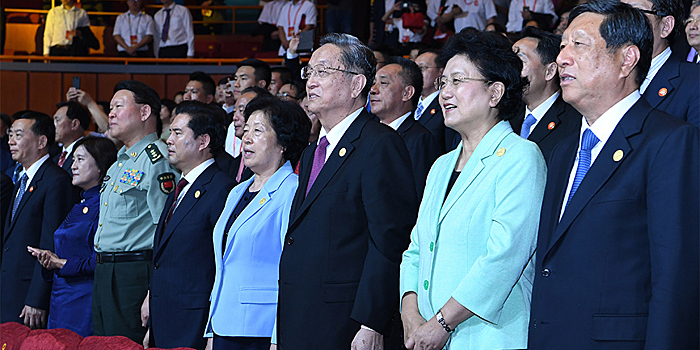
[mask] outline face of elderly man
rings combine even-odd
[[[596,110],[595,106],[606,106],[612,91],[619,91],[624,88],[619,85],[631,82],[627,81],[635,79],[620,79],[634,73],[621,69],[624,59],[623,48],[611,53],[607,50],[605,41],[601,36],[599,30],[601,24],[605,17],[602,15],[588,12],[580,15],[573,20],[563,35],[561,44],[562,48],[557,60],[561,82],[562,95],[565,101],[569,103],[586,116],[585,111]]]
[[[353,79],[356,75],[340,71],[338,70],[351,70],[341,63],[341,49],[333,44],[325,44],[318,49],[312,56],[308,64],[314,71],[308,79],[307,83],[308,107],[311,112],[323,115],[325,113],[331,113],[347,105],[347,100],[358,97],[360,91],[354,92],[352,88]],[[326,73],[319,76],[318,71],[323,68]],[[338,112],[347,114],[353,111],[338,111]]]

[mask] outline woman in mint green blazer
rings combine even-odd
[[[526,83],[520,76],[522,64],[505,39],[498,35],[467,30],[450,38],[438,59],[445,66],[444,75],[437,80],[446,125],[460,133],[463,141],[455,150],[439,158],[434,164],[429,174],[416,225],[412,231],[410,247],[404,253],[401,267],[400,286],[404,340],[408,349],[526,349],[537,231],[546,175],[545,163],[537,145],[514,134],[507,120],[522,114],[521,101],[523,88]]]

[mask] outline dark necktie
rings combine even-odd
[[[63,151],[61,154],[57,164],[60,167],[62,167],[66,160],[67,155],[67,151]]]
[[[529,112],[525,119],[522,126],[520,136],[526,139],[528,138],[530,133],[530,129],[537,121],[537,119],[530,113]]]
[[[167,9],[164,9],[166,14],[166,17],[163,25],[161,38],[163,42],[166,42],[168,39],[169,28],[170,24],[171,14],[171,8]]]
[[[16,196],[12,211],[11,221],[14,221],[15,215],[23,196],[26,190],[26,187],[28,179],[28,175],[26,173],[21,176],[17,197]]]
[[[585,176],[591,165],[592,154],[591,153],[592,148],[600,141],[590,129],[586,129],[582,135],[581,149],[579,152],[579,159],[575,176],[566,205],[568,207],[571,200]]]
[[[324,135],[320,140],[314,154],[314,158],[312,167],[306,191],[306,196],[308,193],[325,163],[326,157],[326,149],[329,143]]]
[[[174,199],[164,223],[164,228],[168,226],[167,225],[178,203],[178,199],[180,194],[183,189],[188,183],[188,181],[184,178],[182,178],[178,183],[176,187]]]

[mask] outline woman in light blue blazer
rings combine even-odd
[[[537,145],[514,134],[507,120],[522,115],[521,100],[525,81],[520,76],[522,64],[503,37],[468,29],[451,37],[444,47],[439,60],[445,67],[444,74],[436,82],[446,125],[460,133],[463,141],[455,150],[439,158],[431,169],[409,248],[404,253],[401,266],[400,287],[404,339],[407,349],[526,349],[537,230],[546,174],[545,162]]]
[[[205,336],[209,337],[214,349],[269,349],[276,312],[279,261],[287,228],[292,201],[298,186],[298,178],[293,169],[302,151],[308,144],[311,122],[299,105],[272,98],[261,97],[251,101],[246,108],[243,141],[243,163],[252,170],[254,176],[231,190],[222,213],[214,229],[213,237],[216,267],[215,279],[210,300],[210,309]]]

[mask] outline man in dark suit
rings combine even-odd
[[[412,118],[412,112],[418,100],[423,84],[421,70],[414,62],[402,57],[392,57],[387,64],[378,70],[369,97],[373,113],[379,118],[382,123],[390,126],[400,134],[405,143],[410,155],[416,187],[416,192],[420,201],[424,190],[428,173],[433,163],[443,153],[443,148],[432,135],[429,131]]]
[[[595,0],[579,6],[571,12],[569,26],[563,35],[562,48],[557,60],[564,99],[585,116],[581,130],[555,146],[550,161],[540,221],[528,349],[698,349],[699,303],[698,213],[700,209],[699,130],[684,121],[652,108],[636,89],[644,79],[651,60],[652,30],[641,12],[616,0]]]
[[[89,127],[91,119],[90,113],[81,105],[77,102],[73,101],[70,101],[57,104],[57,110],[53,117],[54,124],[56,131],[55,141],[62,144],[61,152],[52,158],[52,161],[72,175],[71,167],[73,163],[73,150],[75,142],[83,138],[86,131]]]
[[[522,38],[513,44],[513,50],[523,62],[522,76],[527,77],[529,84],[523,95],[523,101],[526,103],[524,117],[511,119],[510,123],[516,133],[538,144],[546,162],[555,145],[571,134],[580,130],[581,122],[581,114],[563,100],[560,94],[560,87],[556,61],[562,36],[538,30],[533,27],[526,27],[522,33]]]
[[[77,200],[69,175],[49,160],[48,149],[54,141],[55,131],[51,118],[43,113],[27,111],[14,122],[10,131],[9,144],[13,159],[22,165],[23,171],[15,188],[4,223],[4,235],[2,240],[0,282],[1,308],[0,322],[20,322],[32,328],[45,328],[49,309],[49,301],[51,288],[50,275],[27,250],[27,246],[38,247],[52,251],[54,246],[53,235]]]
[[[409,154],[400,136],[390,128],[374,121],[364,107],[375,71],[375,60],[371,50],[351,35],[333,33],[323,38],[319,49],[315,51],[303,73],[308,82],[309,110],[318,115],[323,127],[318,144],[314,143],[304,151],[300,164],[299,186],[292,205],[289,228],[281,258],[277,323],[273,341],[281,349],[336,349],[351,348],[383,349],[383,338],[390,332],[392,319],[398,309],[397,289],[401,256],[409,242],[409,236],[417,215],[417,202]]]
[[[461,137],[457,132],[445,126],[442,110],[439,101],[439,91],[435,84],[435,80],[441,76],[444,68],[440,66],[437,60],[439,51],[432,49],[425,49],[416,57],[415,61],[421,70],[423,77],[423,85],[421,93],[414,112],[414,118],[429,131],[443,148],[443,153],[451,151],[461,142]]]
[[[166,348],[185,347],[204,349],[207,341],[203,336],[209,309],[209,297],[214,280],[215,267],[212,237],[213,229],[224,207],[229,191],[234,185],[234,181],[220,169],[212,156],[218,152],[222,152],[226,133],[226,114],[220,107],[195,101],[186,101],[176,107],[171,128],[172,132],[167,141],[169,162],[182,173],[176,191],[169,196],[157,226],[154,242],[153,257],[154,270],[151,277],[149,292],[141,312],[150,310],[149,330],[144,339],[144,345]]]
[[[683,3],[677,0],[622,0],[644,12],[652,24],[653,36],[654,40],[651,66],[645,80],[641,85],[640,90],[646,100],[654,108],[669,113],[700,128],[700,85],[698,81],[700,74],[700,66],[685,61],[682,55],[674,55],[671,50],[682,31],[685,18]]]

